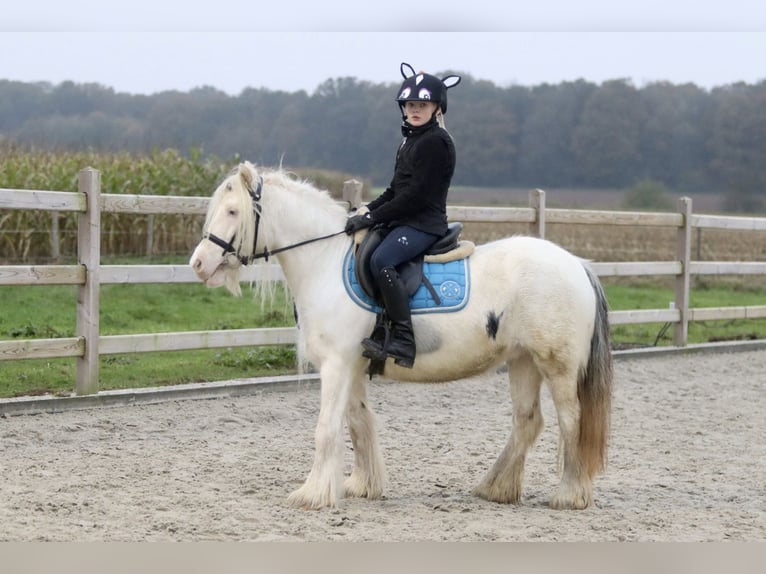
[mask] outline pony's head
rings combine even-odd
[[[216,189],[210,201],[203,229],[203,238],[194,250],[189,263],[196,274],[208,287],[219,287],[224,285],[235,295],[240,295],[239,276],[242,260],[251,256],[254,251],[255,219],[252,193],[256,186],[258,177],[254,165],[246,161],[233,170]]]

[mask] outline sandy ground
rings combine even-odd
[[[338,508],[318,511],[295,510],[286,505],[286,495],[302,483],[313,458],[313,431],[319,406],[317,386],[283,392],[272,391],[236,398],[193,400],[0,418],[0,541],[426,541],[766,541],[766,350],[721,354],[701,354],[618,360],[610,459],[607,472],[595,481],[595,505],[584,511],[552,511],[545,505],[557,482],[555,461],[558,429],[548,392],[543,393],[546,428],[529,456],[522,502],[519,506],[493,504],[469,494],[504,446],[511,421],[507,379],[503,373],[436,386],[375,381],[370,385],[370,400],[376,414],[390,481],[383,500],[345,499]],[[346,462],[350,470],[352,455],[349,441]]]

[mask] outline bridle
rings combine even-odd
[[[255,226],[252,255],[246,256],[240,255],[240,250],[234,247],[233,242],[236,237],[236,233],[232,236],[231,240],[227,241],[214,234],[209,232],[203,233],[202,240],[206,239],[223,249],[223,256],[233,255],[242,265],[247,265],[258,259],[268,260],[270,256],[282,252],[308,244],[333,237],[345,233],[345,230],[306,240],[276,249],[270,251],[266,246],[261,253],[256,253],[256,248],[260,224],[260,220],[263,209],[261,203],[263,188],[263,180],[262,176],[258,176],[256,188],[254,190],[249,182],[246,185],[248,193],[252,199],[253,209],[255,216]]]

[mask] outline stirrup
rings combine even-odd
[[[361,343],[363,348],[362,356],[371,360],[384,361],[386,360],[387,356],[385,349],[385,344],[381,346],[379,342],[371,338],[364,338]]]
[[[362,356],[375,361],[385,362],[387,356],[386,351],[390,338],[390,330],[388,326],[388,321],[384,312],[377,314],[376,323],[370,336],[362,340],[361,344],[363,348]]]
[[[390,354],[390,355],[394,360],[395,364],[401,366],[405,368],[413,368],[415,359],[412,357],[397,357],[396,355]]]
[[[389,338],[389,331],[384,322],[377,324],[370,337],[363,339],[361,344],[363,348],[362,357],[370,359],[368,374],[371,380],[374,375],[382,375],[384,371],[384,366],[387,359],[387,354],[385,350],[388,344]],[[377,336],[382,336],[382,343],[374,338]]]

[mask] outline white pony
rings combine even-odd
[[[599,281],[583,261],[549,241],[527,236],[515,236],[478,246],[469,258],[471,289],[469,303],[455,312],[412,315],[417,349],[414,369],[403,368],[388,359],[383,376],[392,380],[434,382],[460,379],[508,365],[513,417],[511,435],[502,453],[473,493],[479,497],[502,503],[519,503],[526,453],[543,428],[539,394],[543,381],[549,388],[556,408],[560,430],[559,455],[562,477],[549,505],[558,509],[583,509],[592,502],[592,479],[605,465],[609,427],[613,373],[606,300]],[[297,310],[300,348],[321,374],[321,405],[315,433],[315,460],[304,484],[287,497],[291,505],[311,509],[336,505],[342,496],[378,499],[384,490],[385,472],[366,388],[369,360],[362,356],[361,342],[373,329],[376,316],[350,299],[343,282],[344,258],[353,240],[342,232],[348,213],[330,195],[279,170],[264,170],[244,161],[219,185],[210,202],[202,238],[189,262],[198,277],[210,287],[225,285],[238,295],[240,266],[274,254],[281,266]],[[343,478],[344,416],[354,448],[354,466],[350,476]]]

